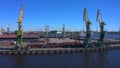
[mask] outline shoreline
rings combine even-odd
[[[115,46],[116,45],[112,46],[112,45],[108,47],[102,47],[88,48],[32,48],[28,50],[0,50],[0,54],[3,55],[27,55],[34,54],[32,55],[37,54],[41,54],[39,55],[44,54],[60,54],[73,53],[87,52],[93,52],[100,51],[111,50],[120,49],[120,44],[117,45]]]

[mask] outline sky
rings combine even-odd
[[[45,24],[49,25],[49,30],[56,30],[60,31],[62,30],[63,22],[65,25],[65,30],[68,31],[78,31],[85,30],[85,23],[83,20],[83,12],[84,8],[87,8],[88,17],[92,24],[91,26],[91,30],[95,31],[98,30],[99,32],[99,24],[96,20],[96,18],[97,10],[100,9],[103,21],[106,23],[105,30],[108,31],[118,31],[120,27],[120,21],[119,23],[120,17],[120,7],[119,9],[120,4],[120,0],[0,0],[0,27],[3,27],[6,31],[9,22],[10,24],[10,30],[13,31],[17,30],[18,29],[18,25],[17,21],[19,18],[20,9],[20,5],[23,5],[24,10],[23,11],[23,30],[26,31],[44,31],[45,27]]]

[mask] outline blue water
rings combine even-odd
[[[54,55],[56,54],[48,55],[0,55],[0,68],[120,68],[120,50],[110,50],[108,51],[92,52],[88,52],[76,53],[64,54],[60,54]]]
[[[105,37],[107,39],[120,39],[120,34],[106,34]],[[94,38],[99,38],[99,34],[95,34],[91,36]]]

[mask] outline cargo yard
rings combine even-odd
[[[57,37],[59,38],[55,37],[51,37],[47,38],[50,40],[46,40],[48,39],[41,37],[43,38],[40,37],[41,33],[39,32],[31,33],[31,31],[29,35],[29,33],[25,33],[23,37],[24,43],[24,45],[28,46],[30,48],[55,48],[70,47],[68,48],[75,46],[77,46],[83,44],[84,40],[83,39],[85,38],[81,37],[83,38],[76,36],[78,37],[71,38],[71,35],[69,38],[69,36],[64,38],[60,37],[61,38]],[[15,34],[11,33],[11,35],[9,32],[9,35],[4,34],[6,35],[0,35],[0,41],[1,39],[0,44],[1,42],[0,47],[3,48],[1,47],[9,48],[10,46],[10,48],[15,46],[16,44],[16,40],[17,38]],[[117,42],[115,43],[119,42],[119,40],[113,39],[108,39],[105,41],[109,43],[109,44],[113,42],[113,43]],[[98,40],[99,39],[94,39],[93,37],[92,42],[97,42]],[[113,44],[112,46],[114,46]]]

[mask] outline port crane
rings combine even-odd
[[[1,25],[1,32],[4,33],[5,31],[3,27]]]
[[[65,24],[63,24],[62,34],[63,38],[64,39],[66,35],[65,34]]]
[[[119,29],[119,44],[120,42],[120,27]]]
[[[98,43],[101,45],[105,43],[105,38],[104,40],[105,36],[105,32],[106,33],[104,29],[104,25],[106,25],[105,22],[103,22],[100,10],[98,10],[97,13],[96,21],[100,22],[99,23],[100,29],[100,34],[99,38]]]
[[[8,23],[7,32],[10,32],[10,23]]]
[[[87,9],[85,7],[84,9],[83,20],[85,21],[86,27],[86,36],[84,40],[83,45],[85,45],[85,47],[88,47],[91,42],[91,34],[90,25],[93,24],[89,21],[87,13]]]
[[[45,38],[48,43],[49,40],[48,38],[49,34],[49,26],[45,24]]]
[[[21,4],[20,11],[20,16],[17,22],[18,24],[18,30],[16,31],[15,32],[17,36],[16,46],[11,49],[12,50],[26,50],[28,48],[24,46],[23,39],[23,31],[22,26],[23,14],[23,6]]]

